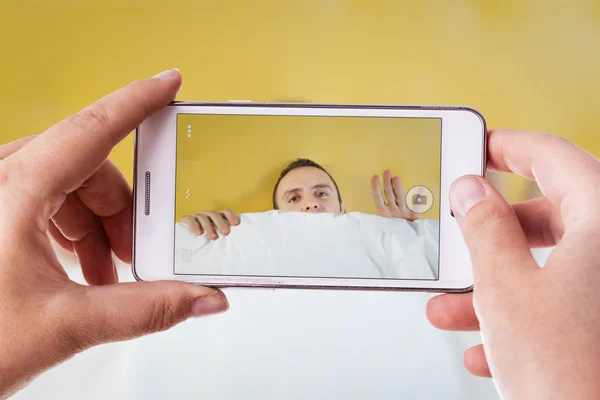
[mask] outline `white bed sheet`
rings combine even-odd
[[[430,219],[413,221],[355,212],[344,214],[267,211],[269,212],[240,214],[240,224],[232,227],[228,236],[219,235],[218,240],[210,240],[204,235],[196,235],[183,223],[176,223],[176,239],[175,272],[185,274],[265,275],[270,276],[309,276],[412,279],[437,279],[438,269],[439,221]]]

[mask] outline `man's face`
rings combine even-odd
[[[276,197],[278,208],[283,211],[321,212],[328,213],[345,213],[343,205],[340,205],[335,185],[326,172],[314,167],[299,167],[289,172],[280,182],[276,192]]]

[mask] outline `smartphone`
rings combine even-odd
[[[469,253],[450,208],[449,190],[455,179],[467,174],[485,176],[486,123],[482,115],[472,108],[429,106],[260,103],[246,101],[222,102],[174,102],[142,123],[135,132],[135,151],[133,275],[139,280],[176,280],[217,287],[254,287],[401,290],[445,292],[461,292],[471,290],[473,282]]]

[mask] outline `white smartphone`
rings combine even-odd
[[[450,208],[449,190],[454,180],[466,174],[485,176],[486,122],[480,113],[468,107],[260,103],[233,101],[220,103],[174,102],[142,123],[135,132],[135,153],[133,275],[139,280],[177,280],[217,287],[261,287],[403,290],[446,292],[469,291],[473,284],[470,257]]]

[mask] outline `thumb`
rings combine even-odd
[[[69,335],[81,349],[99,344],[130,339],[157,332],[164,331],[189,318],[219,313],[227,310],[230,306],[225,296],[220,290],[186,283],[171,281],[160,281],[158,282],[135,282],[102,286],[78,287],[82,292],[69,302],[74,310],[69,314],[74,318],[68,318],[74,323],[65,328],[70,330]]]
[[[459,225],[470,253],[473,266],[475,289],[479,296],[484,294],[496,298],[503,298],[493,295],[499,290],[516,287],[527,275],[539,269],[533,258],[524,232],[513,209],[490,183],[482,177],[476,176],[464,176],[456,181],[452,186],[450,196],[451,207]]]

